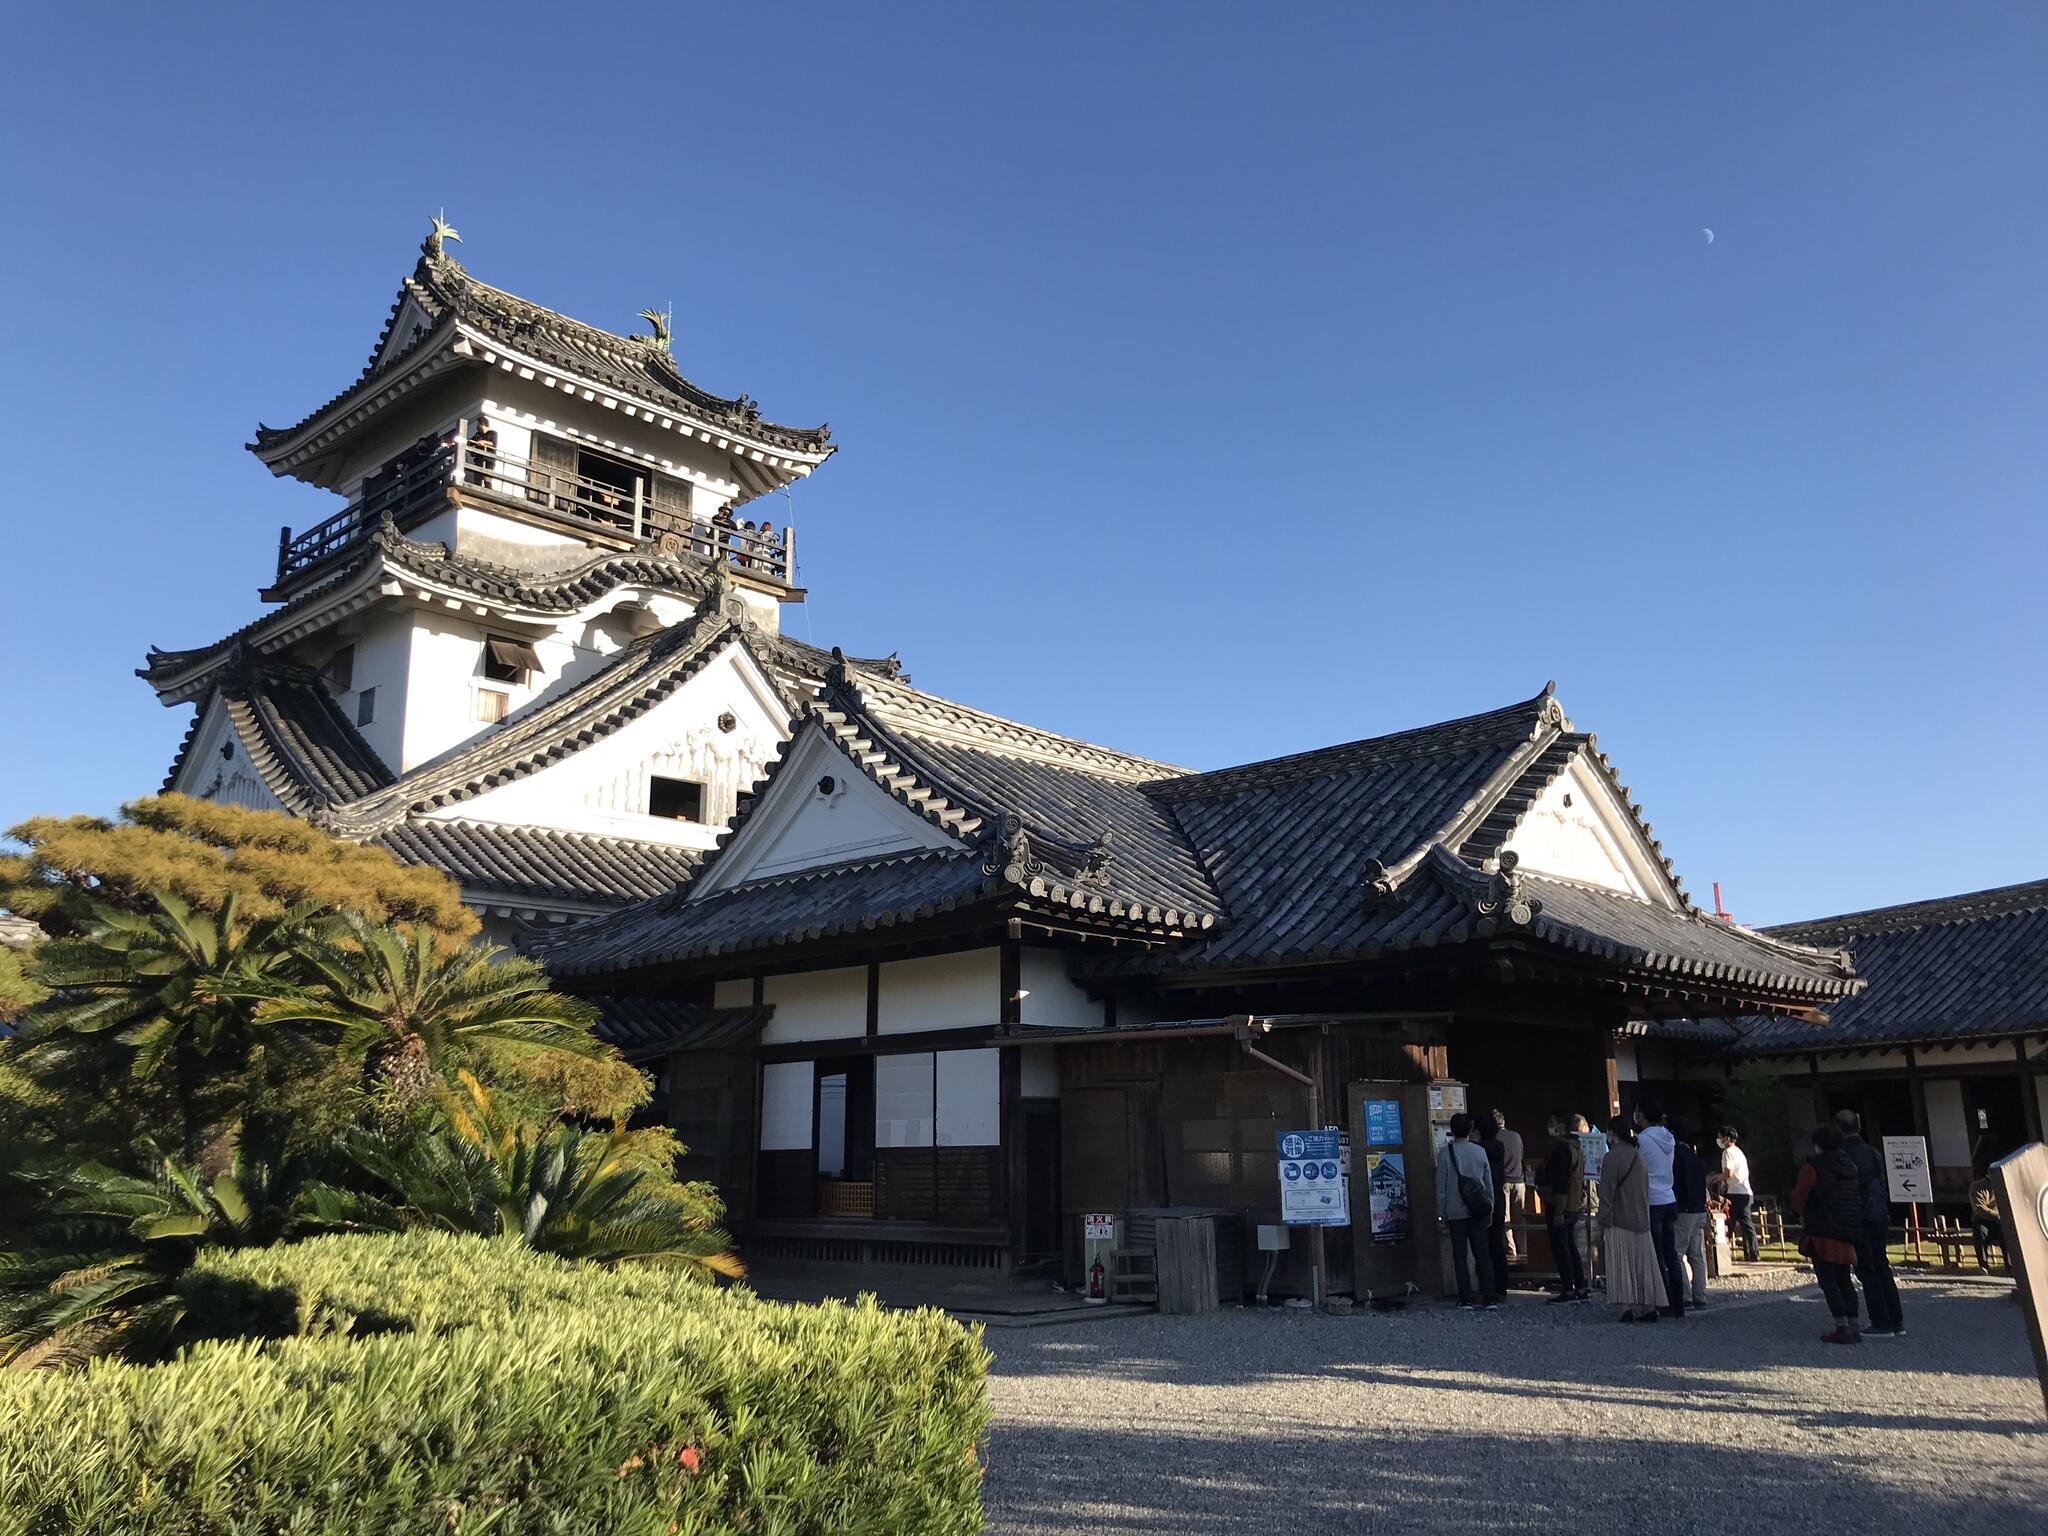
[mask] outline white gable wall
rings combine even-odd
[[[670,696],[627,725],[542,770],[435,813],[435,817],[533,825],[708,849],[734,812],[737,795],[761,779],[787,728],[779,698],[743,650],[730,644]],[[704,822],[681,822],[648,815],[649,778],[657,774],[706,784]],[[735,729],[726,733],[716,723],[726,712],[735,716]]]
[[[1619,892],[1669,907],[1674,907],[1659,860],[1646,846],[1632,815],[1600,771],[1581,752],[1538,798],[1504,846],[1516,854],[1524,869]]]
[[[251,767],[247,745],[229,719],[224,704],[217,695],[208,704],[180,771],[170,786],[173,791],[221,803],[259,810],[283,810],[282,804]],[[223,757],[223,747],[230,749]]]
[[[750,880],[851,861],[927,849],[962,849],[961,843],[892,798],[864,774],[822,730],[814,726],[802,733],[759,804],[725,851],[692,891],[697,898]],[[826,778],[833,780],[829,794],[821,788]]]

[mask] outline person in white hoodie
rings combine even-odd
[[[1452,1116],[1448,1128],[1451,1139],[1439,1149],[1436,1159],[1437,1214],[1448,1226],[1461,1308],[1497,1310],[1495,1284],[1488,1247],[1488,1229],[1494,1213],[1494,1194],[1490,1162],[1483,1148],[1470,1140],[1473,1124],[1470,1116],[1462,1113]],[[1474,1199],[1467,1201],[1460,1178],[1477,1187]],[[1475,1294],[1467,1259],[1467,1250],[1478,1280]]]
[[[1663,1124],[1664,1114],[1660,1100],[1646,1095],[1639,1100],[1633,1118],[1637,1129],[1637,1145],[1647,1173],[1652,1239],[1669,1298],[1663,1316],[1677,1318],[1683,1315],[1686,1285],[1676,1242],[1679,1212],[1673,1174],[1676,1145],[1674,1137]]]

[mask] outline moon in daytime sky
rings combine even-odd
[[[1714,231],[1710,228],[1703,228],[1702,232],[1705,236],[1706,242],[1709,246],[1714,243],[1715,237]]]

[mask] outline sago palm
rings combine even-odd
[[[441,1090],[439,1123],[428,1133],[359,1132],[344,1140],[343,1151],[382,1188],[399,1223],[502,1238],[562,1257],[611,1263],[636,1262],[673,1266],[700,1274],[738,1277],[745,1270],[714,1223],[717,1197],[703,1186],[681,1184],[646,1163],[631,1132],[592,1130],[562,1122],[544,1128],[500,1117],[487,1090],[467,1071],[460,1073],[461,1093]]]
[[[209,1180],[144,1143],[153,1165],[149,1176],[133,1175],[90,1161],[37,1180],[48,1188],[28,1248],[0,1254],[0,1362],[18,1366],[73,1364],[97,1354],[118,1353],[136,1361],[158,1358],[166,1351],[186,1308],[177,1283],[204,1247],[260,1246],[277,1241],[299,1223],[296,1178],[243,1148],[230,1169]]]
[[[211,1121],[206,1098],[246,1066],[259,1033],[254,1026],[255,999],[287,989],[298,962],[292,943],[314,916],[305,905],[251,924],[241,921],[238,899],[231,893],[214,912],[196,911],[171,892],[152,892],[145,912],[98,904],[85,937],[46,942],[36,954],[36,979],[55,994],[32,1011],[21,1032],[25,1058],[45,1074],[95,1076],[105,1071],[108,1043],[121,1046],[129,1076],[149,1082],[168,1068],[182,1125],[183,1152],[188,1161],[202,1161]]]
[[[271,998],[256,1008],[257,1023],[270,1027],[330,1031],[343,1052],[361,1065],[366,1085],[402,1109],[418,1103],[454,1068],[486,1044],[596,1058],[609,1050],[593,1033],[598,1014],[589,1004],[551,991],[546,973],[530,959],[506,957],[498,946],[439,947],[431,930],[416,926],[408,932],[345,913],[335,923],[301,931],[298,954],[313,981],[291,995]]]

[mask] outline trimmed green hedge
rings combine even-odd
[[[82,1374],[0,1373],[0,1532],[165,1536],[315,1532],[364,1536],[567,1533],[787,1536],[810,1532],[965,1533],[980,1530],[978,1447],[990,1419],[979,1337],[937,1312],[887,1313],[871,1304],[784,1307],[649,1269],[598,1270],[481,1238],[421,1233],[398,1237],[344,1236],[205,1258],[186,1281],[192,1323],[205,1332],[259,1334],[201,1343],[163,1366],[98,1363]]]

